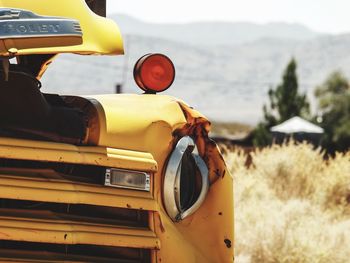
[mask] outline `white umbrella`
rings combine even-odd
[[[290,134],[297,133],[316,133],[320,134],[324,132],[324,131],[325,130],[320,127],[297,116],[296,116],[278,125],[271,127],[270,131],[275,132]]]

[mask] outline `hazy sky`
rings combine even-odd
[[[171,1],[163,0],[107,0],[108,13],[121,13],[130,15],[149,22],[159,22],[178,23],[198,21],[246,21],[259,23],[276,22],[281,22],[300,23],[305,25],[316,31],[333,33],[350,32],[350,0],[175,0]]]

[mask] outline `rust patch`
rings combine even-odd
[[[232,247],[232,243],[231,240],[227,239],[224,239],[224,242],[227,248],[231,248]]]
[[[156,217],[157,216],[159,224],[160,229],[163,234],[165,231],[164,225],[163,224],[159,213],[155,213]]]
[[[226,170],[224,170],[222,176],[222,178],[224,178],[226,174]]]
[[[0,236],[10,237],[10,235],[2,232],[0,232]]]
[[[189,135],[195,140],[200,155],[206,163],[209,170],[209,176],[210,184],[214,183],[220,178],[224,177],[226,168],[224,160],[217,145],[213,140],[208,137],[208,134],[210,130],[210,122],[206,118],[196,111],[192,109],[183,103],[182,102],[178,102],[183,112],[186,119],[187,123],[180,128],[176,129],[173,133],[174,138],[172,147],[174,147],[180,137]]]

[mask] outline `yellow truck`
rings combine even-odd
[[[135,82],[144,90],[144,94],[121,94],[86,96],[65,96],[40,92],[40,79],[51,62],[60,53],[116,55],[123,54],[122,37],[116,24],[103,16],[105,12],[105,0],[0,0],[0,225],[0,262],[180,262],[233,262],[233,180],[215,143],[209,139],[210,122],[201,114],[179,99],[157,93],[169,87],[174,79],[174,66],[166,56],[159,54],[148,54],[138,61],[134,70]]]

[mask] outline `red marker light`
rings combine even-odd
[[[140,88],[145,91],[149,93],[153,93],[160,92],[164,91],[170,87],[174,80],[175,76],[175,69],[173,64],[171,60],[166,56],[162,54],[147,54],[140,58],[136,63],[134,69],[134,77],[135,81]]]

